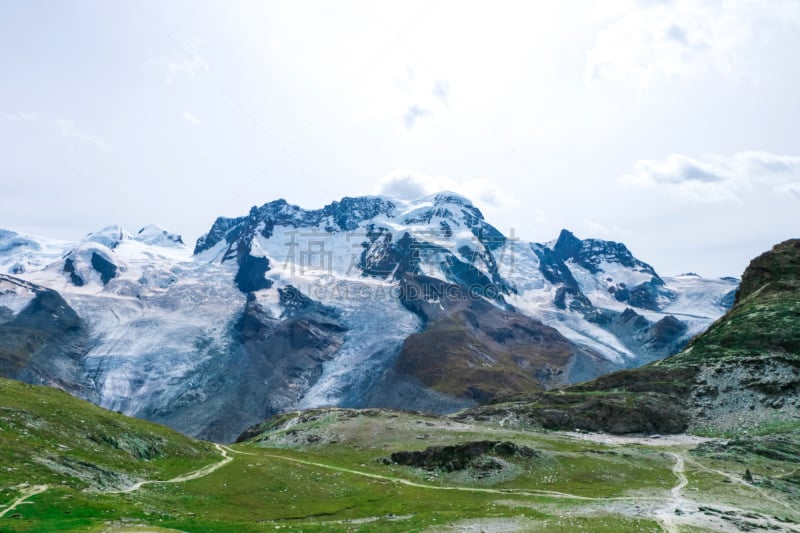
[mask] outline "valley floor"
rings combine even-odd
[[[76,489],[68,479],[13,479],[16,466],[1,468],[0,502],[0,531],[83,531],[112,533],[154,531],[216,532],[231,531],[609,531],[773,531],[800,532],[800,493],[793,481],[798,470],[791,457],[727,453],[723,440],[684,436],[630,438],[595,434],[519,431],[410,414],[374,410],[358,411],[331,409],[290,416],[249,442],[228,446],[216,445],[217,459],[165,480],[140,479],[113,489],[100,487]],[[537,451],[533,457],[487,457],[471,462],[463,469],[427,469],[401,466],[385,459],[393,452],[484,440],[509,441]],[[752,481],[745,481],[745,470],[752,471]]]

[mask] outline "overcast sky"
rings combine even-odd
[[[0,0],[0,228],[72,240],[115,222],[133,231],[150,222],[182,234],[190,244],[219,216],[245,215],[250,207],[280,198],[313,209],[348,195],[383,194],[410,197],[448,188],[469,196],[499,230],[530,241],[548,241],[567,227],[579,236],[622,241],[666,276],[691,270],[707,276],[740,275],[751,257],[800,232],[800,0],[730,1],[574,1],[468,2],[456,0],[386,2],[158,0],[93,1]]]

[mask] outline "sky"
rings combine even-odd
[[[800,236],[800,0],[618,0],[520,1],[408,0],[403,2],[194,0],[3,0],[0,4],[0,227],[23,233],[74,240],[113,223],[134,232],[150,222],[181,234],[190,245],[220,216],[241,216],[252,207],[280,198],[306,208],[317,208],[346,196],[382,194],[408,199],[443,189],[467,195],[503,233],[534,242],[547,242],[567,227],[579,237],[621,241],[664,276],[693,271],[706,276],[740,275],[750,259],[782,240]]]

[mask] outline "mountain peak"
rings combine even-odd
[[[562,228],[558,238],[551,247],[557,258],[563,261],[571,260],[594,274],[603,270],[602,263],[614,263],[649,274],[656,278],[660,278],[650,265],[639,260],[634,256],[624,243],[591,238],[581,240],[570,231]]]
[[[105,227],[98,231],[90,233],[83,239],[83,242],[100,244],[110,249],[116,248],[123,240],[130,239],[131,235],[128,233],[119,225],[114,224]]]
[[[166,247],[185,247],[181,235],[170,232],[156,225],[150,224],[140,229],[132,239],[141,242],[145,244]]]
[[[457,205],[472,207],[474,206],[471,200],[460,194],[450,191],[441,191],[429,196],[433,198],[434,205],[452,204]]]
[[[566,229],[562,229],[553,247],[553,250],[558,258],[562,260],[568,259],[576,255],[581,249],[583,241],[575,236],[572,232]]]
[[[0,252],[5,252],[25,247],[35,250],[41,249],[41,245],[34,240],[26,236],[10,230],[0,229]]]

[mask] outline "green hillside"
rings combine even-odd
[[[745,272],[734,307],[703,334],[694,339],[681,354],[665,360],[661,363],[670,366],[706,363],[713,361],[727,361],[735,365],[735,360],[768,356],[793,361],[800,367],[800,240],[791,240],[782,243],[752,261]]]
[[[228,447],[193,441],[164,428],[109,412],[52,389],[3,380],[0,385],[0,532],[100,532],[183,531],[187,532],[330,531],[536,531],[657,532],[677,522],[697,531],[733,520],[747,527],[766,526],[792,531],[800,517],[794,510],[800,491],[793,468],[797,460],[791,442],[747,439],[730,443],[686,437],[670,440],[640,438],[615,440],[599,435],[518,431],[490,423],[465,423],[450,419],[381,410],[328,409],[283,415],[251,430],[245,442]],[[742,482],[745,466],[753,471],[754,482]]]

